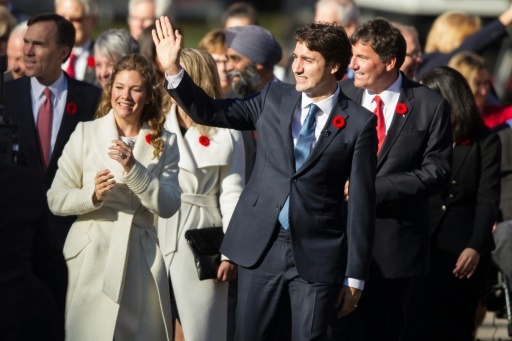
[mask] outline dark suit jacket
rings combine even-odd
[[[511,154],[512,146],[512,129],[508,125],[504,125],[504,128],[499,131],[498,134],[500,138],[502,147],[501,168],[501,190],[500,213],[499,221],[505,221],[512,220],[512,152]]]
[[[89,60],[95,61],[94,60],[94,39],[91,43],[89,50],[89,54],[88,61],[83,80],[84,82],[100,87],[99,81],[98,80],[95,74],[95,65],[94,63],[90,63]]]
[[[408,111],[403,115],[395,114],[378,157],[376,185],[377,213],[375,238],[373,254],[377,272],[384,278],[400,278],[426,274],[428,270],[429,231],[428,218],[428,197],[443,190],[449,182],[451,174],[451,126],[447,103],[441,96],[424,86],[410,80],[402,73],[402,87],[398,102],[406,105]],[[355,87],[352,80],[341,84],[346,95],[361,104],[364,90]],[[350,185],[350,201],[354,190]]]
[[[2,191],[0,198],[1,213],[0,221],[0,338],[4,340],[64,340],[64,318],[65,302],[68,278],[67,269],[61,249],[55,236],[50,229],[46,217],[46,199],[41,182],[38,181],[33,171],[9,165],[0,165],[0,187]]]
[[[433,242],[445,255],[449,255],[456,261],[462,250],[468,247],[474,249],[481,255],[489,254],[494,247],[492,228],[497,218],[500,193],[500,175],[501,145],[498,134],[486,134],[467,145],[455,145],[453,152],[452,180],[447,188],[441,193],[432,197],[430,201],[431,229]]]
[[[58,167],[57,162],[62,153],[64,147],[79,121],[92,120],[101,95],[101,90],[95,86],[67,77],[68,83],[68,92],[66,102],[66,109],[69,103],[74,103],[77,109],[76,113],[70,113],[65,111],[51,158],[47,170],[43,169],[43,160],[40,149],[37,134],[37,129],[33,115],[31,95],[30,78],[25,76],[15,80],[5,83],[5,109],[13,122],[18,124],[19,160],[19,165],[34,169],[42,181],[45,191],[49,189]],[[63,246],[69,228],[76,217],[58,217],[49,213],[50,226],[54,229]]]
[[[369,269],[374,227],[375,197],[374,181],[376,158],[376,120],[374,115],[352,101],[341,93],[315,146],[301,168],[295,171],[294,149],[291,131],[292,115],[301,98],[301,93],[296,91],[293,85],[273,82],[268,84],[260,94],[242,100],[238,99],[213,100],[191,81],[187,73],[176,89],[168,91],[195,121],[201,124],[244,130],[258,130],[258,145],[254,170],[241,196],[234,212],[220,251],[242,267],[257,267],[275,232],[279,213],[289,194],[290,200],[291,243],[295,262],[300,277],[310,282],[339,283],[346,276],[365,280]],[[344,184],[350,175],[353,182],[353,195],[347,207],[343,197]],[[332,124],[334,116],[342,116],[346,121],[345,127],[337,128]]]

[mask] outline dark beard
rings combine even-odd
[[[238,82],[232,82],[232,87],[235,92],[242,97],[246,97],[247,96],[258,92],[258,86],[260,81],[256,66],[253,62],[247,66],[245,70],[242,72],[235,70],[228,71],[228,74],[231,79],[236,76],[240,77]]]

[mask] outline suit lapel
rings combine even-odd
[[[294,164],[295,164],[294,150],[293,139],[291,129],[291,121],[296,107],[301,97],[301,92],[294,91],[289,95],[284,97],[281,103],[280,113],[279,118],[281,126],[281,134],[280,134],[288,156],[289,162],[293,169],[295,168]]]
[[[83,98],[81,89],[76,86],[74,81],[66,75],[68,83],[66,102],[61,124],[59,128],[55,145],[52,154],[49,166],[49,168],[57,165],[58,157],[69,139],[79,121],[82,114],[83,106]],[[76,113],[72,113],[74,108],[76,108]]]
[[[335,116],[342,116],[346,122],[349,117],[345,110],[349,104],[341,91],[340,92],[338,99],[333,107],[318,139],[316,143],[311,152],[299,169],[297,171],[298,174],[303,171],[319,157],[321,156],[323,152],[335,137],[341,130],[346,128],[346,126],[342,128],[336,128],[332,123]]]
[[[391,125],[388,131],[380,152],[378,155],[377,170],[379,169],[382,163],[385,159],[391,148],[394,143],[408,120],[414,115],[413,105],[411,101],[413,99],[414,95],[412,88],[408,85],[409,83],[408,79],[404,76],[402,76],[403,82],[401,92],[399,98],[398,103],[404,103],[407,107],[407,112],[403,115],[397,114],[395,111]]]
[[[475,142],[469,145],[459,145],[455,146],[453,150],[452,173],[452,178],[456,178],[463,165],[469,154],[474,148],[478,142]]]

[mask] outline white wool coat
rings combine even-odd
[[[182,204],[179,212],[169,219],[158,219],[158,231],[161,247],[170,276],[184,334],[186,341],[225,341],[227,325],[227,296],[228,284],[209,280],[199,281],[192,253],[184,237],[185,231],[193,229],[215,226],[227,227],[244,185],[244,171],[245,163],[243,142],[240,132],[228,129],[212,128],[209,134],[209,146],[204,146],[198,141],[201,135],[194,125],[188,129],[183,137],[177,119],[176,105],[174,103],[167,117],[165,127],[170,131],[176,133],[180,154],[179,171],[179,182],[182,192]]]
[[[130,173],[126,174],[120,163],[108,156],[108,147],[113,145],[112,140],[119,138],[112,111],[105,116],[91,122],[79,123],[66,146],[58,163],[59,168],[51,188],[47,193],[49,206],[53,213],[59,215],[78,215],[78,219],[71,228],[64,247],[64,253],[69,271],[69,282],[66,309],[66,340],[106,340],[170,340],[172,333],[169,289],[164,261],[158,243],[153,215],[170,218],[180,207],[180,192],[178,182],[178,167],[179,155],[175,135],[163,130],[165,148],[159,157],[153,158],[153,146],[146,141],[146,136],[152,132],[145,123],[140,131],[133,150],[136,163]],[[114,176],[116,183],[103,202],[97,205],[92,202],[96,173],[108,168]]]

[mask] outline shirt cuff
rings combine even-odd
[[[348,286],[359,290],[363,290],[364,289],[365,281],[352,278],[345,277],[343,284],[344,286]]]
[[[184,69],[182,68],[180,72],[176,75],[170,76],[166,73],[165,72],[165,77],[168,83],[167,84],[167,89],[169,90],[177,88],[184,76]]]

